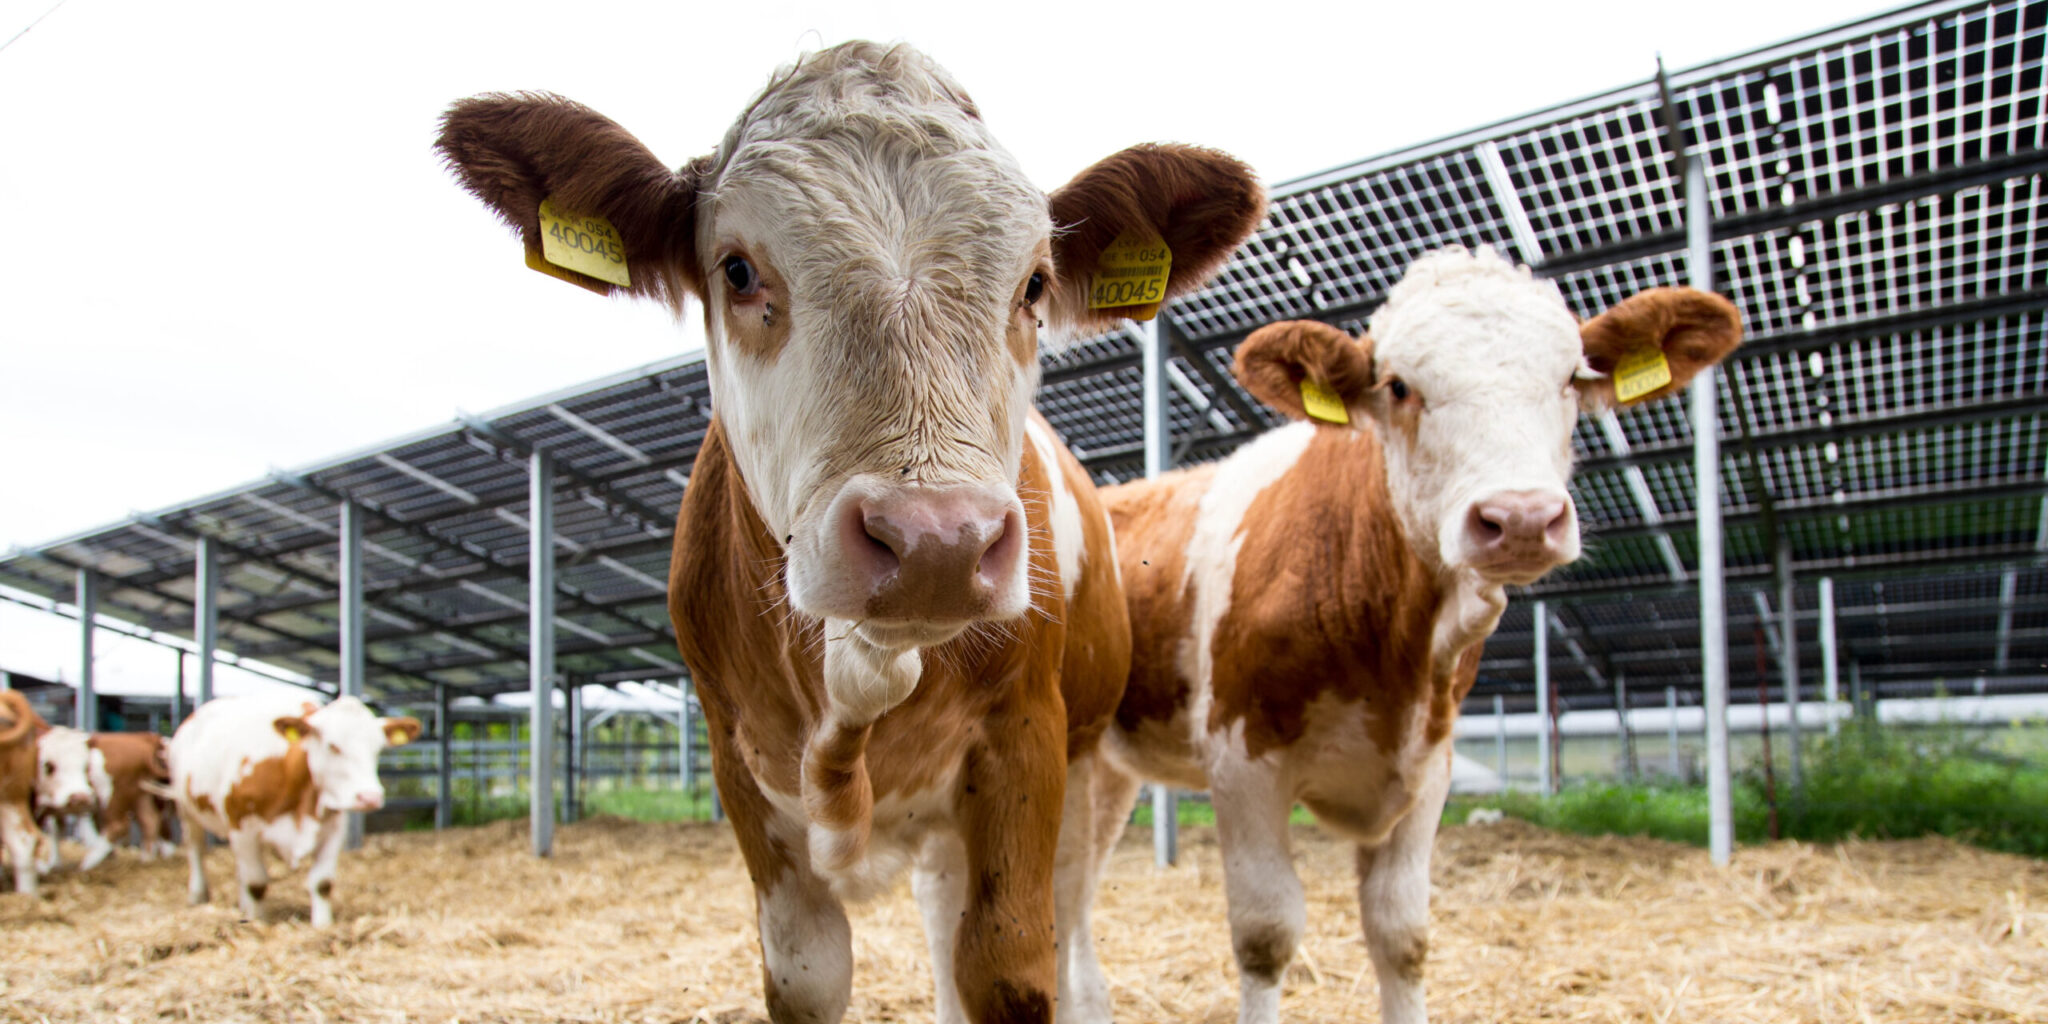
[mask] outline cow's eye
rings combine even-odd
[[[1404,401],[1410,396],[1410,390],[1404,381],[1398,378],[1393,378],[1386,384],[1392,397],[1397,401]]]
[[[1045,275],[1041,272],[1034,272],[1027,281],[1024,293],[1024,305],[1034,305],[1042,298],[1046,284]]]
[[[744,256],[732,255],[727,257],[723,264],[725,277],[735,296],[741,298],[748,298],[759,293],[761,289],[761,281],[758,272]]]
[[[44,764],[44,775],[54,775],[56,770],[54,763]]]

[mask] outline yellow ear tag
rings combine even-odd
[[[1349,420],[1347,409],[1339,396],[1332,390],[1311,378],[1305,376],[1300,383],[1300,390],[1305,410],[1310,417],[1332,423],[1348,425]]]
[[[1654,346],[1632,352],[1616,365],[1612,375],[1617,399],[1622,404],[1632,403],[1670,383],[1672,378],[1668,360],[1660,348]]]
[[[1123,231],[1101,254],[1090,288],[1088,309],[1135,307],[1125,315],[1140,321],[1153,319],[1163,301],[1172,263],[1172,254],[1165,242],[1149,228],[1134,228]]]
[[[300,740],[301,736],[300,730],[295,727],[287,727],[284,731],[284,735],[288,742],[296,743]]]
[[[609,221],[601,216],[562,213],[554,206],[551,199],[544,199],[539,206],[542,255],[549,264],[620,287],[629,286],[630,282],[622,238]]]
[[[410,737],[404,729],[394,727],[386,730],[387,746],[401,746],[410,742]]]

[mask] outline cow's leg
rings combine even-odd
[[[64,816],[60,814],[47,814],[40,823],[37,842],[37,870],[40,875],[46,875],[58,868],[61,858],[59,843],[63,829]]]
[[[1068,766],[1054,875],[1055,912],[1059,958],[1058,1020],[1062,1022],[1106,1022],[1111,1019],[1109,990],[1092,943],[1091,907],[1103,861],[1095,833],[1097,823],[1096,784],[1109,770],[1099,749],[1073,761]]]
[[[1142,779],[1105,754],[1098,757],[1094,775],[1094,813],[1092,826],[1097,862],[1097,878],[1107,871],[1109,861],[1126,827],[1142,787]]]
[[[133,814],[139,824],[141,832],[140,837],[139,858],[145,861],[153,861],[160,851],[160,836],[163,826],[157,801],[152,797],[144,796],[136,800],[133,806]]]
[[[25,806],[10,804],[0,807],[0,838],[12,863],[15,892],[33,896],[38,894],[38,875],[36,867],[37,847],[40,835],[31,814]]]
[[[181,808],[180,813],[181,827],[189,865],[188,900],[191,905],[202,905],[208,902],[211,893],[203,862],[207,833],[195,815]]]
[[[113,852],[113,844],[103,833],[95,813],[89,812],[80,816],[77,832],[87,848],[80,864],[80,870],[90,870],[103,862]],[[107,823],[114,825],[125,824],[125,818],[107,817]]]
[[[261,903],[267,891],[268,877],[258,819],[251,817],[229,833],[229,845],[235,857],[240,904],[243,915],[253,923],[262,923]]]
[[[333,922],[332,890],[340,851],[344,843],[346,814],[334,814],[322,823],[316,842],[314,854],[307,881],[310,896],[311,922],[314,927],[329,927]]]
[[[1053,884],[1065,784],[1065,723],[1056,706],[1029,716],[999,716],[989,723],[983,742],[967,759],[959,817],[967,855],[968,901],[956,935],[954,962],[958,988],[967,1018],[980,1024],[1052,1021],[1058,980]]]
[[[1234,951],[1240,974],[1240,1024],[1272,1024],[1277,1021],[1282,980],[1305,927],[1305,896],[1292,862],[1288,834],[1288,817],[1292,802],[1276,770],[1268,766],[1239,764],[1214,774],[1213,799],[1224,869],[1226,897]]]
[[[1360,846],[1357,853],[1360,907],[1365,940],[1379,980],[1382,1024],[1423,1024],[1427,1018],[1424,999],[1424,975],[1428,946],[1428,910],[1431,852],[1449,787],[1448,754],[1441,751],[1425,759],[1429,769],[1418,790],[1416,802],[1378,847]]]
[[[967,862],[965,845],[957,834],[949,832],[933,832],[926,841],[913,870],[912,887],[923,916],[933,975],[938,1024],[964,1024],[966,1018],[953,968],[958,925],[964,916],[967,899]]]
[[[791,863],[767,886],[757,885],[758,915],[763,955],[764,988],[770,1019],[776,1024],[835,1024],[842,1019],[850,1000],[852,973],[851,930],[842,902],[805,863]]]

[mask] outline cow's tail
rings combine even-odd
[[[872,729],[871,725],[851,726],[828,720],[816,730],[805,750],[802,767],[802,796],[809,823],[809,849],[814,867],[831,870],[848,868],[864,857],[870,836],[873,812],[873,790],[864,755]]]
[[[26,699],[17,690],[0,690],[0,746],[12,745],[26,736],[38,734],[47,726]]]
[[[160,799],[172,801],[176,800],[175,790],[168,784],[146,779],[139,782],[139,787],[143,792]]]

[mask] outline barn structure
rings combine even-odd
[[[1965,687],[1981,693],[2048,692],[2048,223],[2043,0],[1938,0],[1645,81],[1275,186],[1269,221],[1209,288],[1166,307],[1157,319],[1047,353],[1040,406],[1104,484],[1223,455],[1276,421],[1229,379],[1234,344],[1270,320],[1315,317],[1357,331],[1409,260],[1441,244],[1492,245],[1553,280],[1583,316],[1650,285],[1704,282],[1741,306],[1749,340],[1691,399],[1580,420],[1574,497],[1590,544],[1582,561],[1513,596],[1466,712],[1704,703],[1713,781],[1726,799],[1726,702],[1851,703]],[[448,777],[451,700],[567,691],[568,728],[546,698],[531,703],[533,792],[544,795],[587,719],[579,693],[631,684],[688,709],[688,682],[664,608],[674,515],[711,412],[702,356],[686,354],[0,558],[0,593],[81,618],[86,650],[98,622],[197,653],[191,698],[206,700],[215,659],[268,667],[391,707],[422,708],[441,740],[423,770]],[[536,798],[535,849],[546,852],[551,819]],[[94,702],[88,657],[77,701],[86,720]]]

